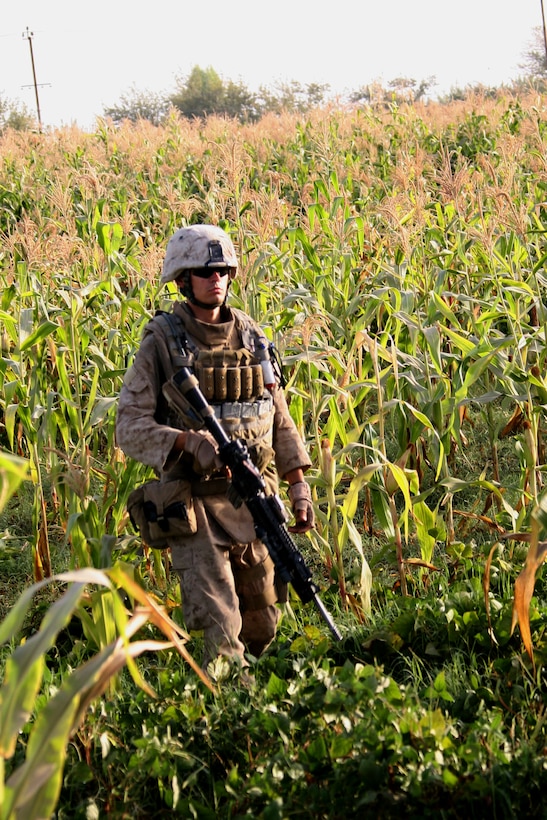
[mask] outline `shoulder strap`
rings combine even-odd
[[[258,338],[264,335],[261,330],[258,324],[242,311],[236,308],[230,308],[233,313],[238,331],[242,340],[242,343],[245,348],[254,353],[256,350]]]
[[[153,318],[148,324],[145,329],[145,333],[159,333],[164,339],[166,343],[170,361],[163,364],[165,373],[179,370],[182,367],[187,367],[192,366],[194,356],[189,347],[183,324],[179,317],[170,312],[158,310]]]

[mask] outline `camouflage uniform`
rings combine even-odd
[[[264,544],[255,538],[254,525],[245,504],[236,509],[226,497],[225,489],[208,494],[219,478],[191,476],[185,460],[171,456],[174,442],[181,429],[186,429],[184,419],[172,417],[162,400],[161,388],[165,380],[165,343],[154,319],[147,329],[120,393],[116,428],[118,443],[127,455],[154,468],[161,480],[183,477],[191,479],[195,490],[194,504],[198,527],[196,534],[169,542],[173,565],[180,578],[184,619],[189,630],[203,630],[205,648],[203,666],[217,655],[243,658],[244,648],[257,657],[274,638],[279,615],[276,603],[281,598],[275,584],[274,569]],[[223,427],[230,437],[244,438],[264,476],[269,492],[277,492],[277,475],[284,476],[295,468],[307,469],[310,465],[308,455],[290,415],[282,389],[277,386],[255,402],[258,412],[251,418],[222,418]],[[176,302],[173,312],[182,322],[188,344],[198,357],[201,350],[242,350],[247,332],[260,332],[256,324],[244,314],[224,306],[220,324],[208,324],[197,320],[185,302]]]

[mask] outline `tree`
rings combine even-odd
[[[326,94],[331,86],[327,84],[312,83],[304,86],[296,80],[288,82],[278,82],[272,89],[262,85],[259,90],[259,106],[262,114],[269,112],[279,113],[283,111],[303,113],[324,103]]]
[[[20,131],[30,130],[36,126],[36,120],[24,104],[0,96],[0,134],[8,128]]]
[[[351,94],[349,99],[351,103],[359,103],[363,101],[372,104],[376,103],[389,104],[395,101],[400,102],[416,102],[423,98],[432,86],[436,85],[436,79],[433,75],[426,79],[422,79],[419,83],[414,78],[398,77],[393,79],[388,82],[388,89],[385,89],[378,81],[362,87]]]
[[[277,84],[273,90],[262,86],[257,93],[251,92],[243,82],[224,81],[212,67],[205,69],[195,66],[187,78],[178,78],[178,89],[170,98],[171,104],[187,118],[199,118],[214,114],[227,116],[243,122],[254,122],[268,112],[290,111],[303,113],[322,104],[329,86],[315,83],[304,86],[296,81]]]
[[[225,114],[225,89],[222,79],[212,67],[205,69],[195,66],[186,79],[178,79],[178,89],[170,98],[172,105],[180,111],[186,118],[199,118],[214,114]]]
[[[396,77],[388,82],[388,87],[393,90],[394,97],[398,99],[405,99],[409,100],[413,99],[414,93],[414,88],[416,84],[416,80],[404,77]]]
[[[139,120],[147,120],[155,125],[159,125],[165,120],[170,108],[170,102],[168,96],[157,92],[145,91],[138,91],[134,86],[122,95],[118,104],[104,109],[104,116],[109,117],[116,123],[120,123],[124,120],[135,122]]]
[[[524,61],[519,67],[525,70],[528,76],[541,79],[547,79],[547,57],[544,30],[542,27],[538,26],[533,28],[533,36],[527,50],[524,55]]]
[[[242,82],[236,83],[229,81],[224,87],[224,100],[222,113],[230,117],[237,119],[242,122],[251,122],[256,121],[259,117],[259,113],[257,103],[257,98]]]
[[[304,86],[296,81],[279,83],[272,89],[261,86],[258,92],[253,92],[241,81],[224,81],[212,67],[202,68],[196,64],[187,77],[177,77],[175,93],[166,95],[145,91],[141,92],[133,87],[121,97],[118,104],[104,109],[104,115],[119,123],[124,120],[136,121],[142,118],[158,125],[163,122],[171,107],[175,108],[187,119],[200,119],[212,115],[225,116],[242,122],[255,122],[268,112],[278,113],[285,111],[304,113],[323,104],[329,85],[313,83]]]

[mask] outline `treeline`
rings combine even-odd
[[[160,93],[140,90],[134,87],[123,94],[117,104],[104,109],[104,116],[115,122],[146,120],[155,125],[161,125],[173,109],[187,119],[203,119],[209,116],[224,116],[242,123],[256,123],[267,114],[292,113],[305,113],[330,103],[343,105],[386,104],[416,102],[429,97],[437,82],[434,76],[419,81],[405,77],[393,78],[385,86],[377,81],[333,97],[329,84],[312,83],[303,84],[295,80],[280,82],[272,87],[260,86],[257,92],[250,90],[243,81],[225,80],[211,67],[204,69],[196,65],[187,77],[177,78],[175,90],[171,93]],[[529,91],[531,84],[540,91],[546,80],[536,75],[529,75],[504,87],[488,87],[478,84],[452,88],[448,94],[436,98],[442,103],[465,99],[472,95],[495,97],[503,90],[517,91],[524,90]]]
[[[104,109],[104,116],[118,123],[124,120],[135,121],[145,119],[157,125],[161,124],[173,108],[189,119],[204,118],[211,115],[224,116],[243,122],[258,122],[266,113],[283,111],[305,112],[324,103],[330,86],[313,83],[305,85],[295,81],[280,83],[272,90],[262,85],[257,92],[251,91],[242,81],[224,80],[212,67],[204,68],[195,65],[187,77],[177,78],[174,91],[170,93],[147,92],[133,87],[123,94],[117,104]]]

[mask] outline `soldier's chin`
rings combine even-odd
[[[222,306],[225,300],[225,296],[217,295],[219,296],[212,297],[211,300],[208,300],[207,304],[209,304],[212,308]]]

